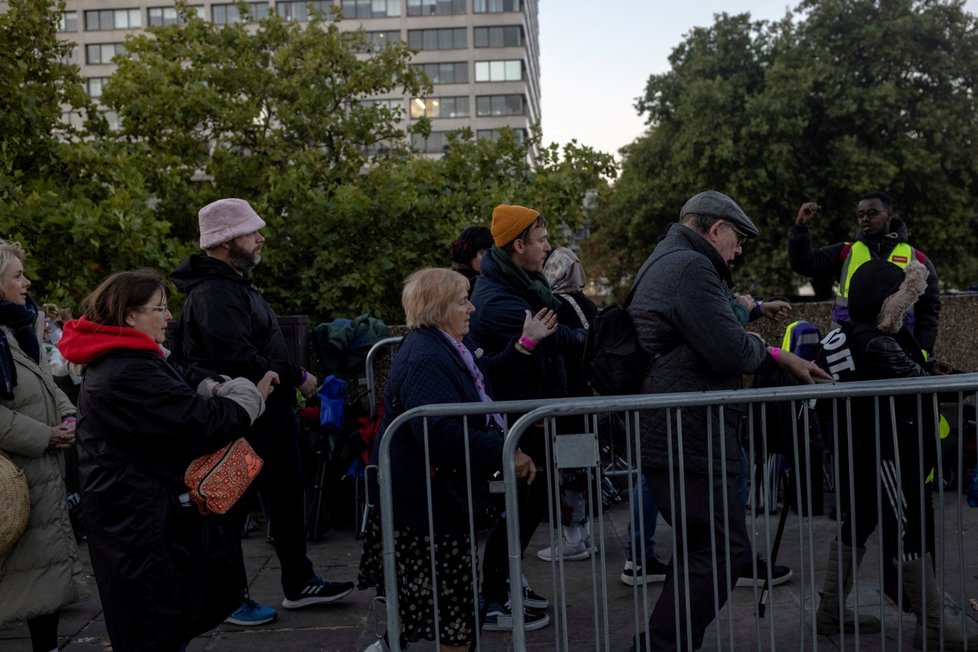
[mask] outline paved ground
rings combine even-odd
[[[814,637],[811,614],[816,583],[820,586],[828,545],[835,534],[835,523],[824,516],[811,519],[812,527],[790,515],[779,560],[795,569],[793,580],[772,590],[765,619],[755,618],[755,594],[750,588],[738,588],[707,637],[704,649],[812,649],[911,650],[913,616],[901,616],[892,604],[883,605],[884,633],[860,638],[858,649],[850,636],[844,644],[836,637]],[[565,597],[550,609],[555,622],[550,627],[528,634],[528,650],[627,650],[630,633],[645,619],[646,606],[654,603],[662,585],[652,585],[648,597],[618,581],[624,559],[621,545],[626,517],[626,506],[617,506],[605,513],[603,551],[593,561],[566,563],[563,584],[547,563],[537,560],[535,550],[548,545],[546,527],[539,530],[524,568],[535,588],[542,594]],[[372,591],[356,591],[340,604],[290,611],[281,609],[278,622],[254,629],[225,625],[191,643],[190,651],[294,650],[358,652],[371,643],[383,612],[375,610]],[[956,526],[957,496],[948,494],[945,501],[948,591],[961,598],[960,580],[964,580],[964,599],[978,597],[978,558],[975,554],[978,511],[964,506],[961,533],[967,552],[964,570],[959,569]],[[62,649],[71,651],[104,650],[110,648],[97,598],[65,610],[60,627]],[[309,545],[309,553],[318,568],[330,578],[354,580],[361,547],[350,531],[330,531],[323,542]],[[259,535],[244,541],[253,597],[269,605],[280,602],[278,563],[271,546]],[[880,614],[881,602],[876,580],[879,564],[874,538],[861,571],[860,606]],[[20,623],[0,627],[0,651],[11,652],[30,651],[26,627]],[[480,649],[489,651],[513,649],[510,634],[483,633]],[[657,535],[662,555],[670,548],[671,530],[661,522]],[[765,529],[770,526],[772,539],[777,516],[755,521],[760,543],[765,540]],[[595,584],[608,586],[607,596],[593,600]],[[409,649],[429,649],[433,646],[412,644]],[[602,615],[607,601],[607,623]]]

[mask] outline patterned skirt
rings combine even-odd
[[[429,534],[410,527],[401,527],[395,533],[395,554],[398,579],[398,601],[404,635],[410,641],[435,640],[435,612],[433,586],[437,586],[438,610],[438,627],[441,645],[464,646],[473,641],[477,620],[473,588],[478,560],[472,554],[471,537],[466,533],[435,533],[435,583],[432,582],[431,549]],[[379,510],[370,510],[358,577],[360,588],[375,586],[380,594],[384,592],[382,544]]]

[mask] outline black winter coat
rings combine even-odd
[[[194,365],[233,377],[246,377],[257,384],[268,370],[279,374],[280,384],[269,397],[264,415],[255,424],[255,430],[263,430],[263,424],[275,422],[282,412],[291,412],[294,405],[295,389],[301,385],[301,369],[289,361],[287,345],[276,315],[259,290],[248,278],[239,275],[225,262],[205,255],[195,254],[182,261],[171,275],[173,282],[186,297],[173,344],[173,355],[180,362]]]
[[[230,553],[238,537],[223,517],[199,515],[194,507],[181,507],[178,496],[186,491],[182,478],[187,465],[196,457],[214,451],[246,431],[250,424],[246,411],[229,399],[200,397],[180,373],[155,352],[117,349],[94,360],[85,370],[79,398],[77,431],[80,450],[80,478],[84,499],[82,503],[89,530],[89,550],[113,649],[119,652],[169,650],[216,626],[240,604],[240,588]]]
[[[503,351],[510,342],[521,335],[525,318],[525,309],[534,314],[544,307],[535,297],[516,294],[507,284],[502,271],[489,256],[484,256],[480,275],[471,298],[476,310],[470,318],[470,337],[474,345],[482,348],[491,356]],[[519,400],[566,396],[566,388],[563,383],[560,355],[580,359],[583,353],[586,330],[559,323],[557,331],[540,342],[535,350],[532,364],[524,373],[513,373],[505,368],[490,372],[496,400]]]

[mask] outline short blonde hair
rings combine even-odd
[[[450,269],[436,268],[424,268],[413,273],[405,280],[402,296],[402,303],[405,313],[407,328],[414,329],[425,326],[444,326],[448,321],[450,307],[459,294],[468,295],[469,281],[462,275]]]
[[[23,248],[17,243],[0,240],[0,280],[4,276],[9,266],[15,258],[19,259],[23,261],[26,254]],[[2,290],[0,290],[0,299],[6,299],[2,295]]]

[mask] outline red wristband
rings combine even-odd
[[[533,351],[538,343],[531,340],[523,334],[518,341],[520,345],[521,345],[529,351]]]

